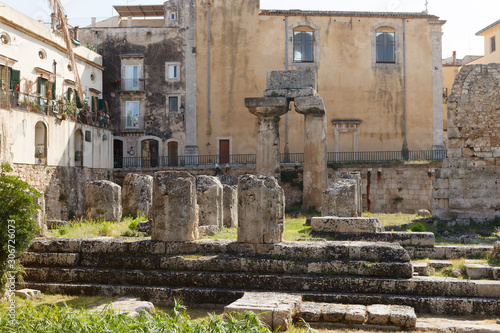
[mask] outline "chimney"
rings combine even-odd
[[[456,53],[456,51],[453,51],[453,60],[452,64],[455,65],[457,64]]]
[[[51,13],[51,26],[52,30],[56,30],[56,17],[55,13]]]
[[[96,17],[92,17],[91,20],[91,27],[95,27],[96,25]]]
[[[72,37],[76,40],[79,40],[79,28],[80,27],[76,26],[72,29],[74,30],[74,36]]]

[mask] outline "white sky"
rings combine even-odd
[[[457,51],[457,56],[461,58],[466,55],[484,55],[483,37],[474,35],[477,31],[500,19],[500,1],[496,0],[428,0],[428,13],[438,16],[442,19],[447,21],[443,28],[443,57],[451,56],[453,50]],[[425,9],[425,0],[353,0],[349,1],[343,0],[261,0],[261,9],[306,9],[329,10],[364,11],[401,11],[420,12]],[[61,0],[72,25],[87,26],[90,22],[90,17],[96,17],[99,21],[116,14],[111,6],[116,5],[162,4],[164,0]],[[29,16],[46,22],[50,21],[50,12],[48,0],[1,0],[6,4]]]

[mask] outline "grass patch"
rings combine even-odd
[[[92,237],[102,236],[117,237],[123,236],[126,237],[132,237],[141,236],[135,230],[135,228],[139,222],[147,220],[147,216],[140,215],[136,217],[132,216],[126,216],[122,218],[121,222],[115,222],[100,220],[92,220],[82,219],[68,222],[68,225],[59,227],[60,228],[48,232],[48,237],[67,237],[71,238]]]
[[[194,311],[196,319],[192,319],[186,308],[177,301],[173,308],[165,309],[156,308],[152,314],[144,312],[135,317],[122,314],[117,314],[110,310],[95,313],[88,311],[88,307],[94,307],[109,302],[111,298],[99,297],[44,295],[41,300],[32,301],[25,301],[17,299],[16,322],[13,326],[8,322],[9,316],[2,315],[0,321],[0,332],[38,333],[69,332],[73,333],[86,332],[182,332],[190,333],[213,332],[247,332],[272,332],[259,318],[256,314],[250,312],[226,314],[223,320],[221,312],[208,314],[201,311]],[[291,327],[292,332],[314,332],[309,329]],[[6,314],[7,302],[0,306],[0,313]]]

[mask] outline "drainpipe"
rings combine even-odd
[[[208,95],[207,99],[208,119],[210,119],[211,113],[211,108],[210,99],[211,93],[210,89],[211,83],[211,79],[210,75],[211,71],[210,65],[211,67],[211,60],[210,56],[211,52],[211,45],[210,26],[211,8],[211,4],[209,1],[208,4],[208,54],[208,83],[207,95]]]
[[[404,132],[403,153],[405,157],[405,152],[409,151],[408,150],[407,137],[407,95],[406,74],[406,48],[405,50],[406,45],[405,26],[406,20],[404,17],[403,22],[403,55],[404,83],[403,81],[404,89]]]
[[[288,16],[285,16],[285,70],[288,70]],[[288,113],[287,111],[285,118],[285,142],[287,146],[288,144]]]

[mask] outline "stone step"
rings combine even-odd
[[[476,258],[485,258],[492,250],[494,246],[475,246],[453,245],[437,245],[433,247],[418,247],[406,246],[405,248],[408,252],[412,260],[429,258],[430,259],[441,260],[457,258],[465,258],[469,257]]]
[[[35,240],[29,253],[61,253],[118,255],[134,257],[198,254],[210,255],[227,254],[244,257],[253,257],[258,256],[262,258],[290,260],[302,260],[306,261],[315,260],[369,261],[374,262],[409,262],[410,258],[406,250],[398,244],[381,242],[377,243],[372,242],[342,241],[310,242],[284,242],[273,244],[257,244],[239,243],[233,240],[203,240],[188,242],[158,242],[147,240],[136,240],[107,237],[99,237],[95,238],[72,238],[61,239],[55,238],[39,239]]]
[[[173,305],[174,299],[180,299],[185,305],[196,304],[200,305],[213,304],[230,304],[243,296],[244,292],[249,292],[254,290],[243,290],[208,288],[188,288],[137,286],[130,285],[124,286],[97,284],[40,283],[30,282],[25,282],[22,287],[40,290],[44,293],[53,294],[58,294],[100,296],[112,296],[125,295],[139,297],[157,304]],[[497,298],[472,298],[417,296],[366,294],[314,293],[302,292],[293,294],[301,295],[304,301],[313,302],[369,305],[374,304],[400,305],[413,307],[417,313],[431,313],[437,315],[481,315],[500,316],[500,311]]]
[[[452,262],[447,260],[429,260],[429,266],[435,269],[440,269],[452,267]]]
[[[411,262],[413,267],[413,271],[419,275],[417,276],[428,276],[428,264],[425,262]]]
[[[469,278],[472,279],[498,279],[498,269],[500,269],[500,267],[493,267],[489,265],[485,264],[465,264],[466,273]]]
[[[404,328],[415,328],[417,319],[414,309],[412,307],[396,305],[390,305],[376,304],[370,305],[348,304],[314,303],[316,302],[302,302],[300,306],[297,316],[309,323],[322,321],[331,322],[353,324],[362,324],[382,326],[394,326]]]
[[[432,247],[435,245],[435,235],[431,232],[383,232],[369,233],[365,232],[361,233],[352,233],[326,232],[312,232],[312,235],[319,237],[323,237],[337,241],[355,241],[378,242],[382,242],[397,243],[403,246]]]
[[[321,292],[362,293],[452,297],[500,297],[500,281],[475,280],[461,280],[452,278],[434,277],[415,277],[411,279],[399,279],[358,277],[346,276],[342,277],[326,276],[239,273],[211,272],[178,272],[151,270],[119,269],[65,268],[31,268],[27,267],[25,281],[40,283],[59,283],[98,284],[104,281],[108,284],[119,285],[131,285],[185,287],[246,289],[250,286],[255,290],[271,290],[283,292]]]

